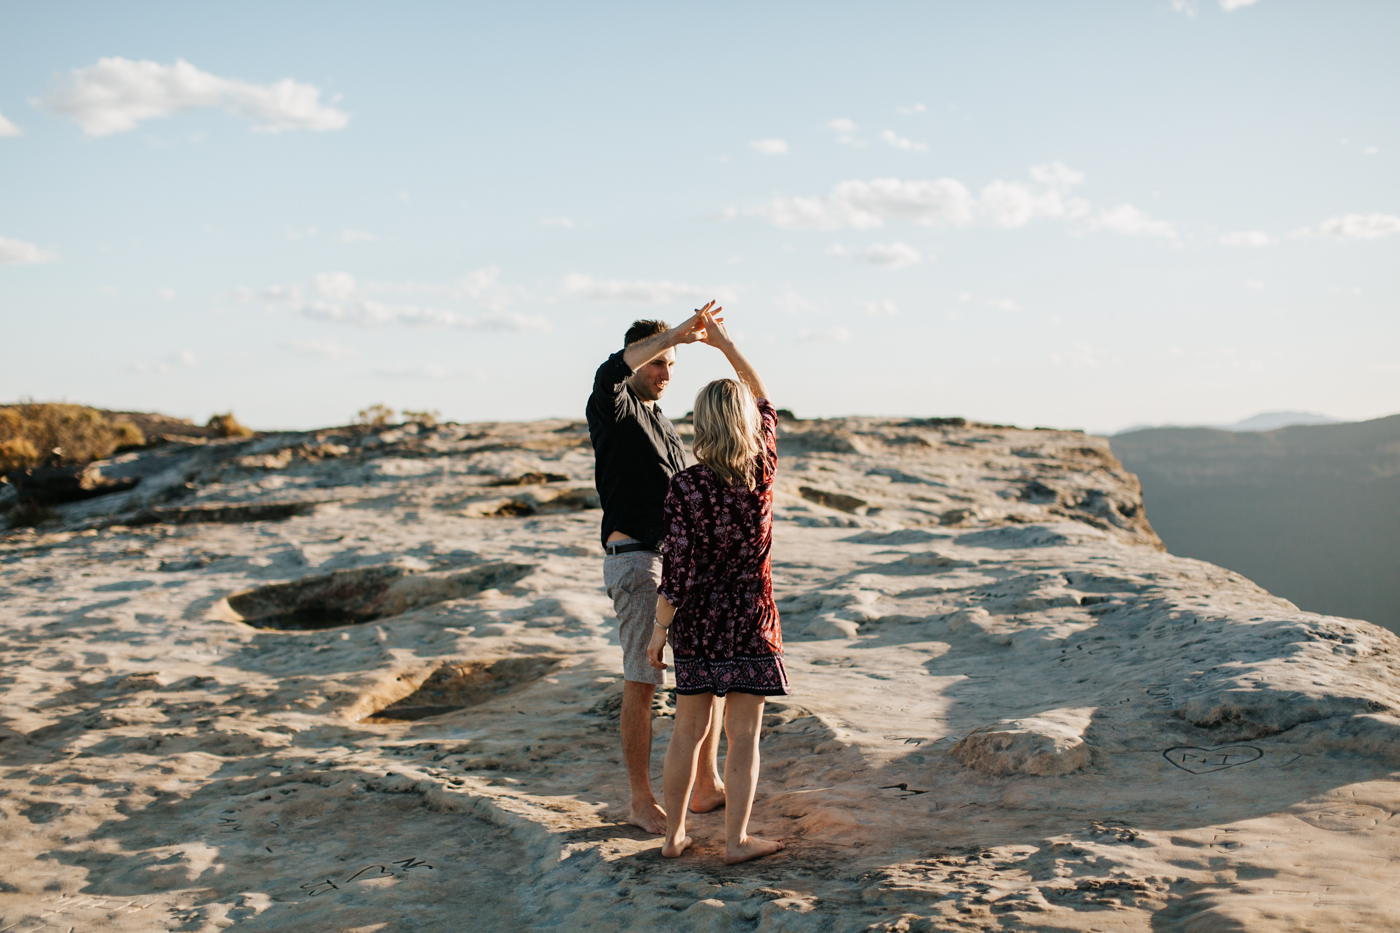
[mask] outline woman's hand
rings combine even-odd
[[[704,329],[699,341],[723,351],[734,348],[734,344],[726,329],[723,318],[717,316],[724,308],[712,306],[716,303],[712,301],[703,308],[696,311],[704,318]]]
[[[653,634],[647,652],[649,662],[652,667],[659,670],[665,670],[667,666],[663,659],[664,651],[669,631],[653,624]]]

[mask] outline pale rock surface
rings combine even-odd
[[[1031,775],[1064,775],[1088,765],[1092,756],[1084,736],[1096,711],[1093,707],[1049,710],[1032,717],[1002,721],[975,729],[951,749],[951,754],[965,765],[992,775],[1026,774]]]
[[[620,663],[610,603],[604,594],[587,430],[573,421],[355,429],[168,446],[101,465],[105,476],[144,478],[134,490],[63,507],[61,524],[0,542],[0,930],[30,931],[577,930],[1372,930],[1400,928],[1400,640],[1370,623],[1304,613],[1228,570],[1164,553],[1144,515],[1137,485],[1095,437],[944,422],[857,418],[784,424],[773,568],[794,695],[768,704],[754,831],[787,840],[784,854],[731,868],[722,865],[723,812],[693,818],[694,850],[676,861],[659,857],[660,840],[624,824],[627,786],[616,735]],[[982,751],[971,762],[1022,762],[993,774],[958,760],[1001,733],[1027,755]],[[658,700],[654,771],[658,786],[671,705]],[[1068,774],[1025,773],[1050,748],[1049,762],[1087,761]]]

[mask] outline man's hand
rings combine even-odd
[[[712,300],[702,308],[695,311],[693,316],[672,330],[676,336],[675,343],[707,342],[707,325],[711,323],[713,314],[719,312],[722,308],[713,308],[716,302]]]

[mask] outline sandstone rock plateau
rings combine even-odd
[[[768,706],[754,830],[788,840],[785,854],[732,868],[722,865],[723,812],[693,818],[696,847],[681,860],[662,860],[657,838],[623,824],[626,787],[615,724],[621,685],[610,604],[602,591],[591,451],[583,425],[566,422],[360,428],[166,446],[101,464],[104,477],[142,479],[130,490],[59,507],[57,521],[0,542],[0,930],[420,930],[1351,930],[1400,928],[1400,684],[1396,635],[1365,622],[1307,614],[1228,570],[1165,553],[1144,515],[1136,481],[1095,437],[938,421],[848,420],[784,423],[774,562],[794,694]],[[664,700],[657,704],[656,782],[670,722]]]

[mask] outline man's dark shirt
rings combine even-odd
[[[663,504],[671,476],[686,467],[684,447],[674,427],[657,405],[646,406],[625,381],[633,374],[619,350],[598,368],[586,411],[592,444],[595,451],[595,481],[604,512],[601,532],[604,543],[613,531],[622,531],[655,550],[663,534]]]

